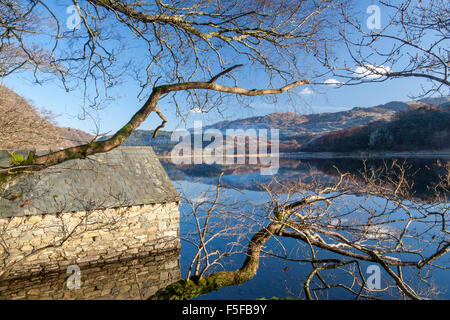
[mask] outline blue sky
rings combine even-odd
[[[402,101],[410,100],[409,95],[418,93],[423,80],[410,78],[404,79],[392,80],[385,82],[344,87],[326,86],[313,86],[295,88],[293,94],[300,98],[294,107],[288,104],[285,97],[281,97],[279,103],[275,105],[258,98],[251,103],[251,108],[243,108],[236,103],[226,106],[226,110],[221,115],[213,111],[207,114],[190,113],[186,124],[180,120],[170,105],[163,100],[159,104],[169,121],[165,129],[172,130],[180,126],[192,127],[193,121],[202,119],[206,125],[225,119],[229,120],[284,111],[294,111],[300,113],[315,113],[343,111],[357,106],[366,107],[373,106],[395,100]],[[56,82],[47,82],[42,85],[32,83],[27,75],[22,73],[13,75],[3,80],[3,83],[24,97],[32,100],[37,107],[42,107],[51,110],[60,116],[56,119],[58,124],[65,127],[72,127],[91,132],[96,129],[91,119],[81,120],[77,117],[81,115],[82,90],[75,90],[68,93]],[[98,112],[95,116],[99,119],[100,132],[105,133],[115,131],[125,124],[143,103],[136,98],[140,88],[132,80],[124,82],[117,90],[120,94],[121,98],[109,104],[107,108]],[[250,89],[255,87],[255,83],[259,83],[260,75],[257,71],[247,76],[239,85]],[[145,129],[151,129],[159,125],[160,119],[153,113],[140,128]],[[365,7],[378,1],[366,1],[360,1],[361,10],[365,12]],[[63,7],[57,9],[61,17],[68,16]],[[306,67],[314,62],[305,60]]]

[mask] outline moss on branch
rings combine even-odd
[[[152,300],[183,300],[192,299],[197,297],[220,289],[224,287],[243,284],[254,277],[257,273],[259,266],[260,253],[266,242],[269,239],[280,230],[282,224],[276,222],[272,222],[265,228],[256,233],[252,238],[248,246],[247,257],[241,268],[237,270],[220,272],[201,277],[192,277],[189,279],[182,279],[157,292],[157,293],[149,298]]]

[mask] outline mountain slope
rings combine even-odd
[[[441,102],[446,103],[447,99],[441,100],[432,99],[424,101],[412,101],[406,102],[394,101],[381,105],[366,108],[356,107],[350,110],[331,113],[332,112],[304,115],[300,115],[293,112],[281,112],[269,114],[265,116],[259,116],[242,119],[222,121],[203,128],[205,130],[210,129],[217,129],[221,131],[225,134],[227,129],[239,129],[243,130],[252,129],[279,129],[280,133],[280,152],[296,152],[301,151],[304,146],[325,134],[332,132],[353,128],[367,125],[371,123],[388,122],[394,119],[397,113],[432,106],[427,102]],[[139,146],[148,145],[154,147],[156,152],[161,153],[170,151],[177,142],[170,141],[170,132],[161,132],[156,139],[152,139],[153,130],[138,130],[126,140],[125,145]]]
[[[61,136],[68,145],[72,146],[81,145],[87,143],[91,141],[95,138],[94,136],[85,132],[81,130],[68,127],[58,127],[58,130]]]
[[[353,127],[348,129],[336,131],[325,134],[319,138],[302,147],[300,151],[311,152],[345,152],[374,150],[379,151],[441,150],[450,148],[450,109],[428,106],[406,111],[399,112],[392,121],[378,121],[362,126]]]
[[[268,115],[230,121],[222,121],[204,128],[204,129],[213,128],[224,131],[227,129],[270,129],[272,128],[280,130],[280,135],[281,139],[290,138],[311,137],[328,132],[342,129],[346,129],[354,126],[363,125],[375,121],[392,119],[396,112],[407,110],[411,107],[407,104],[402,102],[390,102],[389,104],[366,108],[356,107],[350,110],[331,113],[332,112],[305,115],[301,115],[291,112],[285,112],[273,113]]]
[[[31,149],[44,150],[64,148],[80,144],[88,141],[92,136],[79,130],[68,128],[61,128],[52,122],[50,117],[41,114],[32,106],[30,102],[20,96],[10,89],[4,86],[0,86],[0,149],[12,150]]]
[[[396,121],[399,114],[425,108],[430,112],[434,105],[440,105],[441,110],[450,110],[450,97],[444,97],[405,102],[394,101],[381,105],[366,108],[356,107],[351,110],[303,115],[292,112],[279,112],[261,116],[220,122],[203,128],[205,130],[210,128],[219,129],[225,134],[227,129],[279,129],[280,135],[280,152],[294,152],[310,150],[318,151],[323,149],[324,141],[335,141],[339,135],[340,149],[367,149],[370,137],[374,130],[378,129],[378,135],[383,136],[384,129],[379,129],[384,126],[390,127],[389,123]],[[4,86],[0,86],[0,149],[16,150],[23,149],[57,149],[86,143],[92,141],[95,137],[80,130],[69,128],[61,128],[54,124],[49,117],[43,116],[26,100]],[[170,140],[172,132],[160,131],[156,139],[152,138],[153,130],[137,130],[124,142],[125,146],[152,146],[156,152],[161,154],[170,152],[177,142]],[[444,144],[449,130],[439,129],[426,131],[427,137],[440,148],[440,144]],[[421,133],[414,129],[415,123],[421,120],[420,115],[417,120],[412,117],[404,117],[405,125],[411,125],[410,132],[420,136]],[[426,145],[420,146],[410,142],[405,143],[399,142],[403,147],[426,148]],[[433,123],[429,123],[427,128],[433,128]],[[438,123],[442,119],[434,119]],[[401,127],[398,122],[394,126]],[[349,147],[343,147],[347,142]],[[323,144],[319,149],[318,144]]]

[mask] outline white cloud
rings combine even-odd
[[[199,196],[198,196],[190,200],[194,203],[197,204],[198,204],[206,202],[209,199],[205,196],[201,195]]]
[[[333,218],[330,222],[331,225],[334,226],[340,226],[344,223],[348,221],[348,219],[344,218]]]
[[[199,108],[197,107],[192,109],[188,112],[193,113],[199,113],[197,114],[202,113],[204,112]]]
[[[303,95],[310,95],[314,94],[314,91],[309,88],[305,88],[298,94]]]
[[[361,66],[355,69],[354,74],[357,78],[364,79],[370,79],[368,80],[378,79],[390,72],[391,72],[391,68],[387,66],[365,65],[366,66]]]
[[[322,83],[331,85],[335,86],[342,85],[343,83],[333,78],[331,78],[326,80]]]
[[[366,230],[365,231],[365,239],[382,240],[388,239],[390,238],[398,235],[398,234],[397,230],[392,227],[388,226],[378,226],[372,225],[374,226],[367,226]]]

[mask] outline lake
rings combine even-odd
[[[204,215],[209,206],[202,205],[214,196],[218,177],[222,171],[220,203],[216,208],[218,215],[211,219],[211,235],[227,227],[231,232],[213,239],[210,245],[220,253],[229,252],[212,271],[233,270],[241,266],[245,258],[246,247],[250,238],[267,220],[267,204],[272,200],[264,186],[276,179],[278,183],[272,190],[282,194],[283,189],[275,187],[281,185],[287,186],[294,185],[300,181],[306,185],[318,182],[324,186],[332,185],[338,181],[338,170],[358,175],[363,168],[375,169],[384,166],[392,169],[393,159],[374,159],[366,162],[359,159],[301,159],[293,157],[280,158],[280,170],[273,176],[260,174],[260,167],[253,165],[174,165],[166,159],[162,163],[179,192],[192,202],[183,201],[180,207],[181,217],[180,224],[181,252],[164,253],[143,258],[129,260],[82,270],[83,286],[81,291],[70,291],[65,287],[68,274],[64,272],[11,281],[0,282],[0,299],[28,299],[32,298],[57,299],[145,299],[167,284],[186,276],[196,251],[191,241],[195,241],[196,227],[191,205],[198,206],[198,213]],[[200,297],[196,299],[255,299],[276,297],[304,298],[303,283],[312,269],[310,264],[282,259],[273,255],[288,255],[291,260],[304,258],[308,253],[308,248],[304,243],[294,239],[283,239],[282,243],[273,238],[267,242],[257,275],[249,281],[239,286],[227,287]],[[407,166],[407,174],[412,176],[411,190],[414,195],[414,201],[428,205],[433,202],[433,193],[426,187],[438,181],[443,172],[439,163],[444,163],[450,159],[420,159],[397,160]],[[336,210],[348,210],[350,206],[361,206],[382,207],[384,203],[379,197],[362,194],[347,194],[344,203],[336,206]],[[429,280],[437,284],[438,298],[449,299],[450,273],[446,270],[436,270]],[[355,296],[339,286],[319,293],[321,298],[332,299],[351,299]],[[349,278],[342,271],[335,271],[326,276],[336,283],[348,284]],[[439,260],[440,264],[449,267],[450,263],[448,255]],[[334,258],[337,254],[321,252],[320,258]],[[367,271],[371,263],[361,263],[361,270]],[[415,275],[405,272],[404,276],[413,278],[413,285]],[[380,293],[380,297],[389,298],[388,294]],[[440,205],[448,207],[448,202]],[[353,215],[361,214],[355,211]]]
[[[337,168],[342,172],[349,172],[356,175],[364,168],[374,169],[384,166],[393,172],[397,170],[391,166],[395,162],[405,165],[407,175],[411,177],[411,191],[418,202],[433,203],[433,194],[427,187],[435,184],[443,173],[440,163],[446,163],[447,158],[435,159],[373,159],[369,161],[358,159],[300,159],[291,157],[280,159],[280,168],[277,174],[273,176],[261,175],[258,166],[242,165],[221,166],[215,165],[174,165],[166,160],[163,165],[179,191],[194,202],[204,201],[207,190],[213,195],[219,174],[224,171],[220,184],[226,189],[226,198],[224,202],[234,202],[241,213],[248,206],[248,212],[258,215],[257,210],[264,211],[264,206],[270,199],[263,187],[275,178],[283,185],[295,184],[300,180],[307,184],[318,180],[325,185],[331,185],[338,180]],[[311,270],[310,266],[266,255],[262,258],[258,273],[253,279],[240,286],[227,287],[203,296],[197,299],[253,299],[279,297],[304,298],[303,283]],[[292,239],[283,240],[284,249],[282,251],[277,241],[271,239],[267,245],[267,249],[279,254],[285,251],[293,252],[295,257],[300,258],[305,246]],[[439,298],[449,299],[450,273],[446,270],[433,271],[432,279],[439,287]],[[181,273],[183,277],[187,275],[188,268],[196,249],[189,242],[183,241],[181,253]],[[190,206],[184,202],[182,206],[181,234],[195,232]],[[380,202],[377,197],[357,194],[348,196],[348,201],[356,206],[370,202]],[[330,299],[351,299],[355,296],[340,288],[328,290],[323,297]],[[237,254],[223,260],[228,270],[239,268],[245,258],[245,254]],[[215,241],[216,248],[227,251],[227,243],[234,241],[233,237]],[[439,262],[446,266],[450,266],[448,255]],[[253,223],[249,222],[249,230],[257,231]],[[365,270],[370,264],[363,264],[361,269]],[[248,244],[248,237],[241,243]],[[333,257],[333,254],[328,254],[326,258]],[[251,231],[247,233],[251,237]]]

